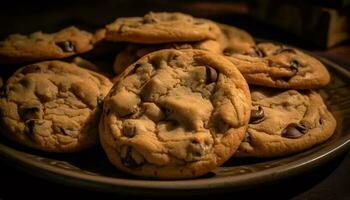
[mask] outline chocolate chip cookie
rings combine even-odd
[[[138,60],[140,58],[145,55],[154,51],[160,50],[163,49],[199,49],[209,51],[215,53],[221,53],[221,47],[219,42],[215,40],[206,40],[202,41],[189,43],[171,43],[155,45],[143,45],[129,44],[124,51],[120,52],[116,57],[113,67],[116,74],[119,74],[124,71],[126,67],[127,67]]]
[[[247,55],[233,54],[227,57],[230,61],[234,63],[243,75],[249,84],[260,85],[270,87],[293,89],[307,89],[318,88],[327,85],[330,80],[330,76],[325,66],[315,58],[299,50],[285,46],[268,43],[260,43]]]
[[[218,24],[219,28],[220,28],[222,33],[217,39],[220,43],[222,48],[222,53],[225,55],[237,54],[242,54],[249,51],[250,49],[256,45],[255,41],[251,35],[247,32],[246,31],[233,26],[222,24]]]
[[[302,151],[307,149],[328,139],[334,132],[336,125],[336,121],[325,105],[320,95],[313,91],[279,90],[275,90],[263,88],[251,88],[252,106],[251,117],[245,138],[235,156],[245,157],[249,156],[258,157],[268,157],[283,156]]]
[[[67,63],[60,61],[48,61],[29,65],[18,70],[6,83],[2,89],[0,96],[0,118],[2,130],[1,133],[13,140],[24,145],[37,149],[50,152],[76,152],[93,146],[98,143],[98,124],[100,112],[100,106],[104,97],[112,86],[111,82],[103,76],[94,72],[79,67],[73,64]]]
[[[111,41],[122,41],[145,44],[155,44],[175,42],[187,42],[204,40],[209,39],[216,39],[220,33],[220,29],[215,23],[208,20],[193,18],[192,16],[181,13],[173,12],[175,13],[162,12],[154,13],[156,12],[151,12],[142,17],[137,17],[119,18],[114,22],[106,26],[105,39]]]
[[[68,27],[56,33],[51,34],[40,32],[35,32],[27,36],[26,35],[16,34],[11,35],[4,40],[0,42],[0,64],[9,64],[30,62],[37,61],[42,61],[52,59],[58,59],[67,57],[88,51],[93,48],[92,42],[93,38],[93,35],[85,31],[80,30],[74,27]]]
[[[244,136],[250,116],[251,105],[249,89],[246,82],[235,66],[222,56],[201,50],[160,50],[146,55],[130,66],[120,75],[104,101],[103,112],[100,122],[100,140],[109,159],[116,167],[125,172],[139,176],[147,177],[180,179],[200,176],[219,166],[235,152]]]

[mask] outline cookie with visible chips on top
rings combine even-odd
[[[38,61],[42,61],[54,59],[59,59],[86,52],[93,48],[93,36],[91,33],[84,31],[72,26],[55,33],[51,33],[35,32],[27,36],[28,35],[15,34],[8,36],[5,40],[0,42],[0,64],[9,64],[24,63]]]
[[[267,88],[250,88],[253,108],[252,109],[249,125],[244,139],[235,155],[239,157],[268,157],[285,156],[294,153],[301,152],[327,140],[334,133],[336,126],[336,121],[324,103],[320,95],[313,91],[282,90]]]
[[[101,108],[101,103],[104,97],[108,92],[112,84],[106,77],[91,71],[81,68],[74,64],[60,61],[46,61],[25,66],[14,73],[7,81],[1,90],[0,99],[0,121],[3,135],[16,142],[29,147],[49,152],[77,152],[95,146],[98,142],[98,125]]]
[[[170,49],[157,51],[146,55],[130,66],[119,76],[110,92],[104,100],[103,112],[100,122],[100,141],[109,159],[118,169],[131,174],[144,177],[150,177],[162,179],[180,179],[197,177],[207,173],[219,166],[233,155],[243,138],[250,116],[251,106],[249,88],[243,77],[233,64],[220,55],[201,50],[176,50]]]
[[[249,84],[270,87],[290,89],[310,89],[319,88],[326,85],[330,82],[330,75],[326,67],[319,61],[315,58],[297,49],[281,45],[270,43],[260,43],[254,47],[251,51],[244,53],[247,55],[233,54],[225,57],[234,63],[243,75]]]

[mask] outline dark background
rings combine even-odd
[[[278,41],[305,49],[326,57],[345,67],[350,67],[350,47],[349,40],[329,49],[318,46],[281,29],[259,22],[251,17],[248,3],[255,1],[186,1],[152,0],[132,1],[128,0],[114,1],[110,0],[88,1],[71,1],[67,0],[39,1],[8,0],[0,2],[0,40],[4,39],[8,34],[15,33],[29,34],[35,31],[54,32],[71,25],[90,31],[93,31],[121,16],[141,16],[149,11],[179,11],[191,14],[195,16],[209,18],[224,23],[230,24],[246,30],[255,37]],[[311,172],[277,183],[239,192],[208,196],[212,198],[241,199],[261,199],[350,199],[350,153],[346,153],[325,165],[316,168]],[[48,182],[18,170],[4,162],[0,164],[0,179],[1,183],[0,192],[0,199],[18,199],[24,196],[28,199],[66,199],[77,195],[81,198],[89,197],[95,199],[130,199],[127,197],[89,191]],[[338,8],[344,6],[338,1],[333,2],[328,1],[322,1],[324,5]],[[2,65],[0,72],[11,71]]]

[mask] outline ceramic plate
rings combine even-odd
[[[228,191],[232,191],[244,188],[253,187],[270,182],[275,182],[305,172],[330,160],[348,149],[350,145],[350,124],[346,122],[350,121],[350,72],[325,59],[319,58],[328,68],[332,76],[332,80],[329,86],[319,91],[322,95],[329,108],[336,118],[338,124],[335,134],[326,142],[304,152],[286,157],[270,159],[232,159],[228,161],[222,166],[202,177],[189,180],[165,181],[140,179],[120,172],[109,163],[101,148],[97,148],[84,153],[67,155],[61,154],[52,154],[35,151],[26,148],[15,144],[1,137],[0,148],[0,158],[5,162],[7,162],[30,173],[53,181],[84,188],[125,194],[136,191],[141,195],[158,195],[167,194],[182,195],[188,192],[201,194]]]

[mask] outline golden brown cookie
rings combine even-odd
[[[265,88],[251,88],[252,105],[253,105],[251,116],[247,132],[244,140],[235,155],[241,157],[268,157],[283,156],[302,151],[310,148],[315,145],[323,142],[329,138],[334,132],[336,125],[336,121],[325,105],[320,95],[313,91],[306,91],[302,92],[294,90],[276,90]]]
[[[0,42],[0,64],[9,64],[30,62],[37,61],[42,61],[52,59],[59,59],[86,52],[93,48],[92,43],[93,35],[85,31],[80,30],[74,27],[68,27],[56,33],[51,33],[51,34],[40,32],[36,32],[29,35],[14,34],[9,36],[5,40]]]
[[[227,58],[236,65],[249,84],[280,88],[293,89],[307,89],[318,88],[327,85],[330,80],[330,76],[325,66],[315,58],[299,50],[285,46],[268,43],[261,43],[256,46],[254,54],[247,55],[233,54],[225,58]]]
[[[129,44],[124,51],[121,51],[116,57],[113,66],[114,70],[116,74],[119,74],[124,71],[126,67],[127,67],[138,60],[140,58],[145,55],[154,51],[160,50],[163,49],[178,49],[176,50],[185,49],[199,49],[209,51],[211,52],[220,54],[221,52],[221,48],[220,43],[214,40],[206,40],[202,41],[189,43],[171,43],[156,45],[143,45]]]
[[[155,44],[175,42],[187,42],[204,40],[209,39],[216,39],[220,33],[220,30],[215,23],[204,19],[198,19],[186,14],[176,12],[172,13],[166,12],[151,12],[142,17],[138,17],[118,18],[112,23],[106,26],[106,40],[113,41],[122,41],[145,44]]]
[[[240,29],[236,27],[224,24],[220,24],[218,23],[219,28],[221,29],[221,34],[220,35],[217,39],[218,41],[221,45],[222,49],[222,53],[225,55],[230,55],[236,53],[240,54],[244,53],[248,51],[253,47],[255,46],[255,41],[251,35],[249,33],[242,29]]]
[[[119,77],[104,101],[103,112],[100,123],[100,141],[109,159],[116,167],[125,172],[139,176],[164,179],[169,178],[176,179],[197,177],[207,173],[222,164],[235,152],[244,136],[250,115],[251,104],[248,85],[235,66],[222,56],[199,50],[160,50],[146,55],[126,69]]]
[[[93,146],[98,143],[98,124],[100,112],[99,104],[100,104],[112,85],[108,79],[101,75],[94,72],[83,69],[74,64],[67,63],[60,61],[48,61],[32,64],[24,67],[18,70],[6,83],[2,89],[0,101],[0,121],[3,129],[2,134],[14,141],[33,148],[51,152],[76,152]]]

